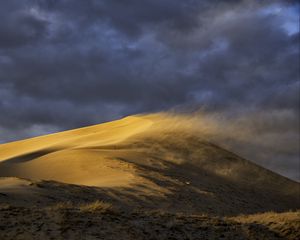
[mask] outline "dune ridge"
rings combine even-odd
[[[97,191],[111,199],[134,206],[138,203],[150,208],[156,206],[174,211],[183,206],[182,211],[189,212],[205,212],[219,214],[253,213],[274,210],[281,211],[298,208],[299,192],[299,184],[263,168],[228,151],[211,142],[206,133],[211,127],[209,122],[197,123],[185,116],[166,114],[138,115],[124,118],[116,121],[29,139],[0,145],[0,177],[16,177],[33,181],[55,181],[61,184],[74,184],[84,187],[97,187]]]
[[[300,201],[300,184],[255,164],[219,146],[213,137],[215,129],[214,123],[208,118],[204,118],[200,121],[185,115],[161,113],[146,115],[137,115],[106,123],[4,144],[0,144],[0,239],[85,239],[105,239],[109,236],[113,239],[120,239],[119,230],[125,239],[186,239],[294,239],[300,237],[297,231],[300,227],[299,205]]]

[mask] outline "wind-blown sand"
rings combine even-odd
[[[177,228],[189,232],[185,227],[194,228],[187,223],[191,216],[206,216],[204,221],[211,222],[216,218],[229,224],[250,224],[240,218],[233,219],[241,214],[256,214],[269,211],[282,212],[299,209],[300,191],[299,183],[295,182],[263,168],[232,153],[214,144],[205,132],[211,127],[208,122],[201,125],[184,116],[175,116],[164,114],[130,116],[116,121],[0,145],[0,203],[3,207],[0,213],[1,217],[10,219],[10,213],[21,218],[29,210],[33,224],[42,223],[57,231],[53,236],[73,239],[76,234],[83,234],[82,230],[67,230],[68,235],[56,229],[58,224],[50,217],[45,220],[32,217],[35,212],[37,216],[59,211],[51,206],[68,204],[64,209],[75,218],[86,217],[86,212],[78,210],[82,204],[89,204],[98,200],[108,203],[119,213],[120,226],[124,225],[124,214],[132,217],[133,211],[142,211],[146,214],[137,214],[137,218],[143,218],[145,226],[156,219],[153,214],[153,210],[161,212],[161,218],[171,213],[173,221],[177,221],[178,214],[182,214],[183,223]],[[187,239],[214,239],[214,235],[209,234],[205,235],[205,229],[198,229],[192,237],[173,233],[173,239],[182,239],[183,236]],[[266,235],[266,239],[272,239],[273,233],[277,236],[294,237],[299,225],[299,218],[292,217],[296,225],[289,229],[290,235],[268,229],[271,233]],[[0,227],[5,235],[0,239],[22,239],[22,234],[17,234],[13,227],[8,228],[0,222]],[[45,230],[41,228],[35,236],[28,225],[19,230],[30,234],[23,239],[39,238]],[[250,235],[241,230],[230,229],[231,233],[236,232],[236,239],[240,236],[255,240],[255,234]],[[154,239],[166,239],[171,230],[167,229],[165,233],[153,233]],[[149,239],[137,233],[126,238]],[[97,214],[92,214],[90,221],[96,223]],[[98,239],[90,236],[87,230],[85,239]],[[229,239],[234,239],[234,235],[225,235]],[[112,224],[113,220],[106,220],[108,224]],[[214,224],[209,231],[214,231]],[[50,238],[51,234],[43,237]],[[193,221],[197,222],[197,217]]]

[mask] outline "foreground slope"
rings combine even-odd
[[[130,208],[142,207],[149,209],[163,209],[171,212],[194,213],[204,213],[229,216],[270,211],[283,211],[299,208],[299,184],[254,164],[216,145],[207,139],[205,134],[195,126],[194,122],[190,121],[184,117],[161,114],[138,115],[107,123],[10,143],[0,145],[0,202],[9,202],[20,206],[33,204],[38,205],[48,205],[62,201],[77,202],[88,202],[98,199],[109,201],[123,207]]]
[[[294,240],[300,238],[300,234],[299,230],[300,224],[299,216],[300,212],[276,213],[269,213],[231,218],[224,218],[201,215],[171,214],[166,212],[132,211],[120,211],[111,207],[106,203],[97,202],[90,204],[77,206],[73,206],[69,204],[62,204],[48,208],[39,209],[35,208],[28,209],[24,208],[7,206],[0,206],[0,239],[24,240],[77,239],[108,239],[117,240],[121,239],[128,240],[164,240],[168,239],[177,240],[187,239],[204,240],[228,239],[229,240],[255,240],[259,239],[284,240]]]

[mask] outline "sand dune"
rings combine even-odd
[[[196,127],[191,120],[182,116],[175,116],[164,114],[153,114],[151,115],[138,115],[111,122],[49,135],[0,145],[0,176],[7,177],[16,177],[37,180],[52,180],[64,183],[83,185],[107,188],[129,188],[147,196],[158,195],[164,196],[171,193],[173,189],[181,189],[184,185],[191,189],[191,195],[196,194],[196,198],[202,195],[204,200],[218,205],[217,196],[221,195],[218,191],[231,191],[231,198],[243,198],[238,190],[244,191],[245,196],[251,191],[260,197],[264,195],[265,200],[273,201],[280,196],[282,203],[276,204],[292,208],[299,189],[299,184],[260,167],[248,161],[209,142],[202,128]],[[196,204],[191,200],[189,205]]]
[[[137,133],[142,132],[153,124],[150,120],[133,117],[129,117],[118,121],[50,135],[1,145],[0,158],[2,162],[0,170],[0,175],[15,176],[24,178],[54,180],[70,183],[95,186],[101,186],[124,185],[129,183],[135,181],[134,168],[131,164],[115,159],[110,151],[104,150],[100,151],[95,148],[119,143]]]
[[[207,136],[206,129],[210,127],[208,122],[200,126],[185,116],[174,116],[166,114],[153,114],[151,115],[138,115],[107,123],[0,145],[0,204],[10,204],[29,207],[36,206],[44,207],[63,202],[68,202],[75,204],[94,201],[98,199],[109,202],[120,208],[129,209],[141,208],[150,210],[159,209],[172,213],[195,214],[206,214],[218,216],[236,216],[240,214],[254,214],[269,211],[281,212],[299,209],[300,184],[263,168],[228,151],[216,145]]]
[[[5,144],[1,144],[0,159],[2,161],[8,158],[25,155],[39,151],[47,151],[48,148],[50,153],[51,151],[75,147],[107,145],[121,141],[149,127],[152,123],[150,120],[138,118],[139,117],[129,117],[115,121],[97,125],[63,132],[19,141]]]

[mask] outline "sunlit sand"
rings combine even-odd
[[[84,220],[88,211],[110,211],[111,206],[128,211],[136,209],[165,212],[187,216],[202,215],[230,217],[228,225],[233,224],[231,232],[243,235],[243,229],[237,230],[236,222],[247,224],[256,220],[260,215],[251,215],[251,218],[237,217],[241,214],[256,214],[270,211],[283,212],[299,209],[299,184],[289,179],[261,167],[217,145],[213,140],[215,125],[208,119],[196,119],[183,115],[176,115],[161,113],[157,114],[131,116],[115,121],[92,126],[9,143],[0,145],[0,209],[3,204],[3,211],[12,211],[5,205],[29,208],[37,214],[37,208],[46,209],[50,206],[59,206],[50,209],[56,213],[57,209],[71,209],[72,214],[79,211]],[[298,214],[292,213],[283,215],[284,219],[279,225],[294,220]],[[214,219],[209,217],[200,217],[201,221],[208,223],[214,228],[216,223]],[[147,216],[139,216],[150,224],[152,215],[149,211]],[[21,209],[17,208],[15,215],[27,215]],[[278,216],[274,213],[266,216],[271,216],[272,222]],[[293,232],[294,224],[285,226]],[[268,218],[260,224],[268,224]],[[186,222],[189,217],[182,217]],[[259,234],[260,228],[255,230]],[[177,220],[177,215],[172,216]],[[183,224],[183,228],[189,225]],[[15,218],[11,218],[12,223]]]

